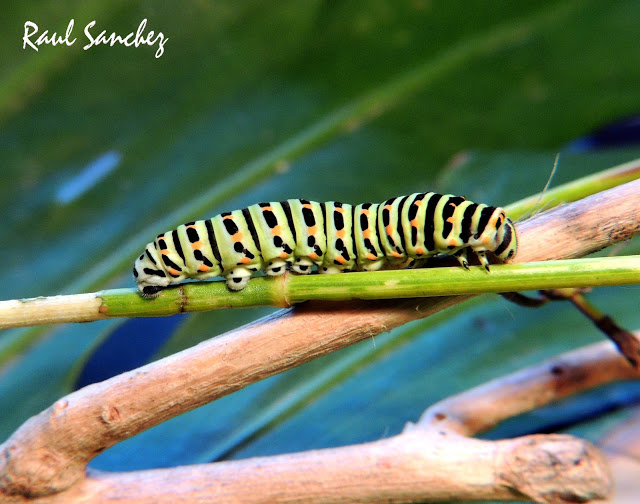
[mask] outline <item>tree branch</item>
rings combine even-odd
[[[464,437],[444,430],[422,430],[418,429],[380,441],[346,447],[163,470],[112,474],[94,473],[81,485],[83,495],[97,504],[110,502],[113,497],[126,492],[127,502],[146,503],[174,503],[178,497],[188,495],[189,501],[212,502],[220,504],[295,503],[381,503],[434,502],[452,500],[529,500],[541,502],[572,503],[607,497],[612,483],[606,462],[598,450],[588,443],[566,435],[532,436],[493,442]]]
[[[408,424],[403,433],[388,439],[352,446],[210,464],[124,473],[91,472],[67,491],[32,501],[40,504],[87,501],[97,504],[113,502],[170,503],[182,500],[219,503],[341,503],[436,502],[446,500],[528,500],[537,502],[565,504],[605,498],[611,490],[612,480],[605,458],[590,443],[567,435],[535,435],[500,441],[484,441],[466,437],[492,427],[497,422],[575,393],[610,382],[639,376],[615,350],[611,342],[603,342],[570,352],[442,401],[427,409],[417,424]],[[26,502],[17,496],[9,502]]]
[[[428,427],[438,426],[465,435],[473,435],[487,431],[506,419],[609,382],[640,378],[640,370],[625,364],[626,360],[616,349],[614,345],[607,341],[582,348],[548,360],[536,366],[532,366],[504,377],[499,378],[444,400],[428,408],[423,414],[417,424]],[[635,334],[640,337],[640,331]]]

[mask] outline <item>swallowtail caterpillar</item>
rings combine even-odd
[[[485,253],[492,252],[501,262],[510,259],[516,254],[517,241],[513,223],[501,208],[470,202],[463,197],[426,192],[393,198],[379,204],[368,203],[356,205],[333,202],[320,203],[300,199],[256,204],[244,209],[223,213],[209,219],[186,223],[171,231],[161,234],[149,244],[135,262],[133,272],[142,296],[155,298],[164,287],[190,279],[203,280],[221,276],[225,277],[229,289],[236,291],[245,287],[253,273],[262,270],[269,276],[282,275],[288,269],[299,274],[307,274],[316,269],[321,273],[332,273],[421,266],[429,257],[441,254],[454,256],[467,269],[469,252],[475,253],[483,266],[489,271],[489,262]]]

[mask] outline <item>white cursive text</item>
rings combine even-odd
[[[96,35],[91,33],[91,29],[95,27],[96,21],[92,21],[85,26],[84,33],[89,43],[83,46],[84,51],[99,45],[108,45],[113,47],[116,43],[128,47],[146,45],[151,47],[157,44],[158,48],[155,53],[155,58],[161,57],[164,53],[164,47],[168,39],[162,32],[149,31],[145,36],[147,20],[145,17],[140,23],[136,31],[123,36],[113,32],[109,33],[105,29]],[[68,24],[66,32],[64,37],[55,32],[50,35],[47,29],[38,36],[38,25],[31,21],[26,21],[24,26],[23,49],[29,47],[38,52],[40,45],[58,45],[65,44],[69,47],[75,43],[76,38],[71,39],[75,20],[71,19]]]

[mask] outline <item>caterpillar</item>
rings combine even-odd
[[[474,203],[463,197],[426,192],[393,198],[379,204],[366,203],[353,206],[333,201],[321,203],[300,199],[256,204],[240,210],[222,213],[210,219],[189,222],[158,236],[135,261],[133,272],[139,290],[144,297],[156,297],[163,288],[190,279],[202,280],[220,276],[225,277],[228,288],[235,291],[243,289],[254,272],[262,270],[269,276],[282,275],[288,269],[299,274],[307,274],[316,269],[322,273],[335,273],[354,270],[358,271],[420,266],[430,257],[440,254],[452,255],[467,269],[470,250],[476,254],[481,264],[489,271],[489,262],[485,253],[492,252],[501,262],[510,259],[516,254],[517,241],[514,226],[502,208]]]

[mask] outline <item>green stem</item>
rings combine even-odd
[[[97,294],[103,301],[103,313],[110,317],[161,316],[184,312],[194,312],[215,309],[270,305],[284,306],[309,300],[383,299],[473,294],[572,287],[625,285],[640,283],[640,256],[628,256],[539,262],[507,265],[493,265],[489,274],[481,267],[472,267],[468,270],[458,267],[354,273],[339,275],[313,275],[307,276],[287,275],[283,277],[253,279],[241,294],[229,291],[224,282],[207,282],[187,284],[176,288],[166,289],[160,297],[154,300],[142,299],[134,289],[107,290]]]

